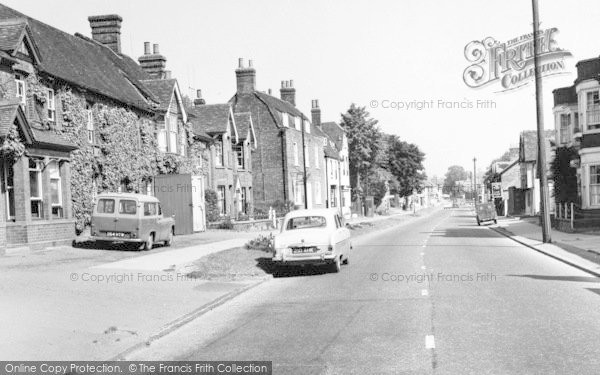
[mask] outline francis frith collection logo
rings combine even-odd
[[[499,92],[513,90],[524,86],[533,81],[535,75],[534,60],[534,37],[532,33],[519,36],[506,42],[500,42],[492,37],[488,37],[480,41],[476,40],[467,44],[464,50],[465,57],[471,64],[464,70],[463,79],[466,85],[472,88],[479,88],[496,84],[501,86]],[[565,69],[564,59],[572,56],[569,51],[559,48],[555,38],[558,31],[557,27],[539,30],[537,35],[538,43],[538,55],[541,73],[543,77],[560,74],[566,74]]]

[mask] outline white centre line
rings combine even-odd
[[[424,270],[426,269],[426,266],[421,266],[421,269]]]
[[[424,296],[428,296],[429,294],[427,289],[423,289],[421,292],[421,295]]]
[[[425,345],[427,349],[435,349],[435,340],[433,335],[427,335],[425,338]]]
[[[420,255],[423,256],[426,254],[423,252],[421,252]]]

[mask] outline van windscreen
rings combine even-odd
[[[101,199],[98,201],[97,208],[97,213],[105,213],[110,214],[114,213],[115,205],[115,201],[112,199]]]
[[[135,215],[137,212],[137,202],[134,200],[120,200],[119,205],[119,214],[124,214]]]

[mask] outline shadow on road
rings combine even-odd
[[[600,282],[600,278],[591,276],[564,276],[538,275],[524,274],[520,275],[510,274],[506,276],[514,277],[518,277],[529,278],[538,280],[555,281],[561,281],[584,282],[589,282],[596,283]],[[600,290],[599,288],[595,290]]]
[[[475,226],[468,226],[463,228],[449,228],[444,230],[429,232],[421,232],[431,234],[431,236],[436,237],[461,238],[494,238],[499,236],[491,231],[486,230],[482,230],[483,228]]]
[[[265,272],[272,275],[276,278],[283,277],[297,277],[319,275],[329,273],[329,267],[325,265],[321,266],[306,265],[304,266],[286,266],[276,265],[270,258],[262,257],[256,259],[257,263],[257,267],[261,268]]]

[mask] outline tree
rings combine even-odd
[[[358,107],[353,103],[346,113],[342,114],[341,125],[345,130],[348,138],[349,152],[349,162],[351,178],[357,188],[363,190],[367,195],[369,192],[369,176],[376,169],[378,165],[377,161],[381,151],[381,145],[380,141],[382,134],[377,125],[378,121],[370,117],[370,114],[366,111],[365,107]]]
[[[397,189],[396,193],[402,196],[407,196],[412,194],[415,190],[420,191],[422,187],[422,183],[426,180],[423,163],[426,155],[416,145],[401,141],[399,137],[395,135],[385,135],[385,158],[384,165],[394,178],[397,183],[395,187]]]
[[[456,182],[465,180],[468,176],[468,174],[462,166],[454,165],[449,167],[447,172],[445,176],[443,191],[448,194],[455,194],[457,185]]]
[[[578,188],[576,169],[571,167],[571,161],[579,158],[577,150],[572,147],[558,147],[556,150],[556,155],[551,164],[552,178],[554,182],[554,198],[557,203],[568,203],[572,202],[579,203]]]
[[[209,189],[205,189],[205,204],[207,219],[208,222],[214,222],[220,219],[220,211],[218,205],[218,196],[215,190]]]

